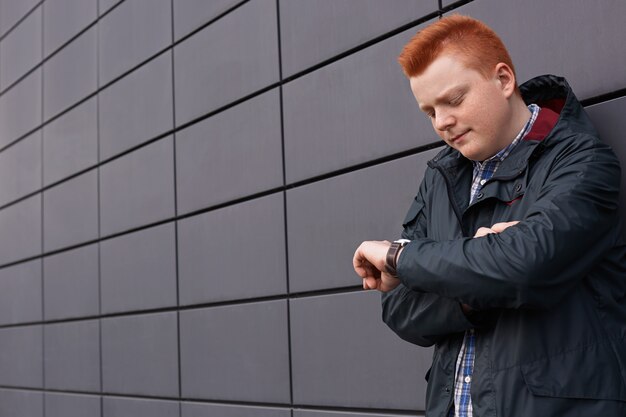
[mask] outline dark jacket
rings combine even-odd
[[[620,164],[611,149],[600,141],[584,111],[563,77],[541,76],[520,86],[526,103],[537,103],[542,108],[532,130],[505,160],[469,206],[472,164],[457,151],[447,147],[430,161],[421,186],[405,220],[403,236],[412,240],[399,256],[397,269],[402,285],[383,297],[383,320],[404,340],[423,346],[435,345],[432,367],[427,375],[427,416],[445,416],[452,403],[455,364],[465,330],[476,327],[477,341],[471,392],[475,417],[500,416],[504,417],[581,416],[626,417],[626,249],[620,233],[618,202],[620,183]],[[477,228],[515,219],[522,222],[500,233],[472,239]],[[468,318],[461,310],[459,302],[478,310]]]

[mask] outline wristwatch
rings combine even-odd
[[[393,242],[390,246],[387,252],[385,260],[385,268],[387,272],[391,275],[395,277],[397,276],[397,259],[400,249],[408,244],[411,241],[407,239],[400,239]]]

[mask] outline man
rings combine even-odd
[[[384,322],[403,339],[422,346],[435,345],[432,366],[427,375],[427,416],[529,416],[596,416],[611,417],[626,416],[626,251],[618,225],[619,163],[609,147],[601,143],[585,112],[563,78],[543,75],[517,87],[514,67],[502,42],[492,30],[477,20],[457,15],[441,19],[417,34],[405,47],[399,59],[420,109],[430,118],[436,132],[448,146],[430,161],[416,196],[405,219],[401,242],[364,241],[353,256],[354,267],[365,288],[381,290]]]

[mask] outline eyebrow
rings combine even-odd
[[[455,98],[466,93],[468,89],[468,84],[462,84],[460,85],[456,85],[447,89],[440,95],[435,99],[435,104],[444,103],[450,101],[450,99]],[[430,106],[424,106],[420,105],[420,110],[425,111],[432,109]]]

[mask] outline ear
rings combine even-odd
[[[508,98],[515,93],[516,83],[515,75],[511,67],[506,64],[501,62],[496,65],[495,70],[496,79],[499,84],[502,91],[506,98]]]

